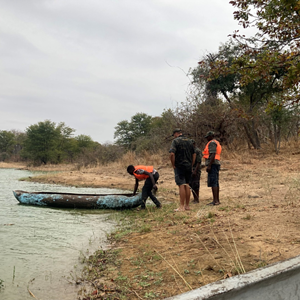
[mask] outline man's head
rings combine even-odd
[[[194,139],[191,139],[191,141],[195,148],[196,144],[196,143]]]
[[[172,136],[176,137],[175,138],[183,134],[182,133],[182,132],[180,128],[175,128],[173,131]]]
[[[133,175],[133,173],[135,169],[133,165],[129,165],[127,168],[127,172],[132,175]]]
[[[207,134],[205,136],[206,139],[209,140],[213,139],[215,135],[213,131],[211,131],[207,132]]]

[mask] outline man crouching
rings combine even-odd
[[[141,209],[145,209],[146,205],[146,201],[149,196],[152,201],[153,201],[157,208],[161,208],[161,204],[152,192],[152,189],[157,190],[157,188],[156,183],[159,178],[159,173],[152,167],[154,166],[148,166],[138,165],[136,166],[130,165],[127,167],[127,171],[129,174],[134,176],[136,180],[134,188],[133,195],[135,195],[137,191],[139,185],[139,181],[141,181],[145,180],[144,187],[143,185],[142,192],[142,199],[143,201],[141,205]]]

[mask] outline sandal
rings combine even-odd
[[[214,202],[210,202],[212,203],[208,203],[207,205],[212,206],[216,205],[220,205],[220,202],[215,202],[217,203]]]

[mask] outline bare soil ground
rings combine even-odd
[[[296,147],[293,154],[290,148],[279,155],[267,154],[263,151],[246,151],[241,155],[228,154],[224,156],[220,173],[220,199],[221,205],[212,207],[205,205],[212,200],[211,189],[206,186],[206,176],[205,169],[202,170],[199,204],[191,204],[191,211],[173,212],[179,201],[178,190],[174,181],[173,171],[167,159],[153,166],[159,170],[160,176],[157,195],[164,208],[157,210],[150,204],[146,211],[119,212],[124,224],[112,235],[112,249],[120,249],[109,265],[104,252],[96,254],[88,264],[90,288],[84,288],[78,299],[162,299],[194,289],[215,281],[246,272],[269,264],[296,256],[300,254],[300,206],[299,202],[300,194],[300,153]],[[69,185],[117,188],[133,190],[134,179],[126,173],[126,160],[122,163],[94,168],[78,170],[69,166],[60,166],[60,173],[43,175],[31,180]],[[47,166],[44,170],[52,170],[58,167]],[[2,162],[0,167],[7,167]]]

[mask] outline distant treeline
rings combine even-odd
[[[262,105],[256,112],[250,116],[237,107],[233,108],[225,101],[215,97],[208,96],[201,101],[197,98],[190,98],[173,109],[166,110],[158,117],[152,117],[144,113],[138,113],[131,117],[130,121],[124,120],[116,124],[114,137],[116,142],[112,144],[101,144],[92,140],[90,136],[86,135],[74,136],[75,130],[62,123],[56,124],[48,120],[29,126],[25,132],[9,131],[0,131],[0,161],[23,161],[33,165],[68,163],[76,163],[80,166],[90,166],[109,163],[119,160],[127,151],[133,151],[141,155],[146,151],[150,153],[155,153],[162,150],[167,154],[172,138],[172,130],[176,127],[180,127],[184,134],[195,140],[199,148],[204,148],[206,131],[215,131],[217,137],[224,147],[235,150],[237,146],[247,146],[258,150],[264,144],[273,145],[274,152],[279,153],[281,141],[297,140],[300,126],[300,116],[298,106],[295,105],[287,108],[282,107],[274,107],[272,112]]]
[[[83,166],[102,164],[111,161],[118,159],[122,153],[122,149],[116,145],[102,145],[92,140],[90,136],[84,135],[73,136],[75,130],[67,126],[63,123],[56,124],[50,120],[46,120],[30,126],[23,132],[19,132],[14,130],[10,131],[0,131],[0,161],[23,161],[33,165],[68,163],[78,163]]]

